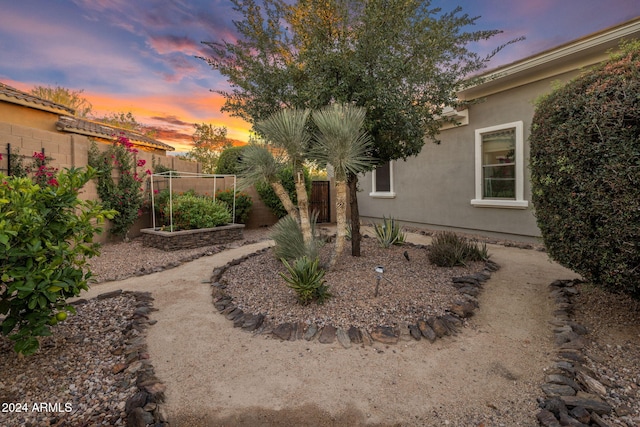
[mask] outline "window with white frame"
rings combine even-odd
[[[372,173],[372,191],[369,195],[372,197],[391,198],[395,197],[393,174],[393,162],[390,161],[378,166]]]
[[[470,201],[472,205],[480,207],[528,208],[528,201],[524,200],[524,152],[523,121],[514,122],[475,130],[475,198]]]

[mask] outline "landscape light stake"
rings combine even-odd
[[[376,277],[376,285],[375,290],[374,297],[378,297],[379,293],[379,288],[380,280],[383,279],[393,285],[393,283],[382,275],[384,272],[384,267],[382,266],[376,266],[375,268],[375,272],[379,274]]]

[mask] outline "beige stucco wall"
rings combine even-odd
[[[529,154],[528,140],[534,109],[534,102],[540,95],[552,91],[553,81],[566,81],[576,73],[569,73],[552,79],[548,79],[507,91],[488,96],[484,101],[469,108],[469,124],[452,129],[442,131],[439,137],[442,141],[439,146],[427,141],[419,155],[406,161],[399,160],[394,163],[394,187],[397,197],[390,199],[382,199],[369,196],[372,186],[370,172],[361,181],[362,190],[358,195],[360,212],[365,223],[384,216],[390,216],[412,225],[436,229],[448,229],[525,240],[535,240],[540,234],[535,219],[531,202],[530,175],[528,170]],[[473,207],[470,202],[475,196],[475,130],[516,121],[524,121],[525,178],[524,183],[524,198],[529,201],[528,209],[513,209],[489,207]]]

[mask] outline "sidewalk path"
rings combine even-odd
[[[255,336],[235,328],[213,309],[209,279],[213,269],[241,256],[271,245],[270,240],[204,257],[163,272],[95,285],[83,298],[118,289],[151,292],[155,298],[152,318],[158,322],[149,328],[147,337],[150,356],[158,376],[167,386],[166,409],[174,426],[259,425],[362,425],[370,423],[414,425],[444,425],[447,414],[455,411],[461,418],[476,419],[494,412],[497,420],[522,420],[517,425],[535,425],[531,416],[536,407],[535,394],[544,377],[543,369],[550,365],[553,346],[549,322],[553,308],[547,286],[556,279],[573,279],[576,274],[548,260],[546,253],[489,244],[490,258],[502,266],[486,284],[480,298],[480,306],[470,323],[459,335],[430,344],[424,341],[402,341],[396,346],[353,347],[345,351],[338,343],[327,345],[304,341],[284,342],[265,336]],[[407,239],[414,243],[430,243],[430,237],[410,234]]]

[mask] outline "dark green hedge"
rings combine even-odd
[[[216,165],[216,174],[222,174],[239,175],[239,166],[245,146],[237,146],[235,147],[231,147],[226,149],[221,153]]]
[[[530,161],[533,199],[537,221],[549,254],[556,261],[580,274],[587,280],[616,292],[620,291],[640,297],[640,42],[624,44],[621,53],[602,65],[589,71],[542,99],[537,106],[532,125]]]

